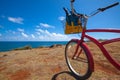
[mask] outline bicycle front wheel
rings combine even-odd
[[[80,45],[76,54],[75,53],[77,46],[77,42],[75,41],[71,41],[67,43],[69,44],[66,45],[65,52],[65,56],[66,62],[68,66],[68,67],[72,73],[80,79],[83,79],[81,80],[89,78],[92,72],[90,69],[90,61],[89,63],[90,59],[89,61],[90,58],[87,57],[89,57],[87,53],[87,50],[84,46]]]

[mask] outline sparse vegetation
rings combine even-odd
[[[55,45],[51,45],[49,48],[61,47],[63,45],[59,44],[53,44]]]
[[[98,41],[106,41],[108,39],[98,39]]]
[[[33,48],[29,45],[26,46],[14,49],[12,50],[24,50],[31,49]]]

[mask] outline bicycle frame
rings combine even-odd
[[[120,33],[120,30],[110,29],[90,29],[88,30],[84,29],[82,33],[82,35],[80,40],[74,39],[72,39],[78,42],[78,44],[76,50],[76,51],[73,56],[73,57],[77,55],[78,57],[80,54],[81,53],[77,54],[77,53],[79,46],[80,45],[84,43],[85,45],[84,41],[84,38],[87,38],[88,39],[97,45],[100,49],[104,55],[109,61],[109,62],[119,70],[120,70],[120,63],[118,63],[110,56],[108,51],[105,49],[104,45],[107,44],[114,42],[116,42],[120,41],[120,38],[116,38],[108,40],[101,42],[96,39],[92,37],[87,35],[86,32],[107,32]],[[91,69],[92,67],[93,69],[90,70],[94,71],[94,66],[93,68],[92,66],[94,65],[93,60],[94,59],[89,59],[91,60],[90,63],[91,61],[93,65],[91,65]],[[90,53],[91,54],[87,53],[91,56],[88,57],[92,58],[92,54]],[[89,48],[87,48],[89,52],[90,52]],[[84,46],[88,47],[87,46],[87,45]]]
[[[73,7],[73,4],[74,0],[71,0],[71,10],[73,14],[77,16],[81,16],[83,18],[83,22],[84,22],[82,27],[83,27],[81,34],[82,34],[81,37],[80,41],[79,39],[74,39],[70,40],[73,41],[77,42],[77,45],[75,53],[73,55],[72,59],[74,59],[74,57],[78,57],[82,51],[80,50],[79,54],[78,51],[80,45],[85,47],[86,48],[88,52],[86,54],[90,56],[88,57],[90,61],[89,60],[90,64],[90,67],[91,71],[94,71],[94,63],[92,55],[87,45],[85,44],[84,39],[87,38],[88,39],[97,45],[100,49],[104,55],[109,61],[109,62],[119,70],[120,70],[120,63],[116,62],[110,55],[108,51],[105,49],[104,45],[107,44],[114,42],[116,42],[120,41],[120,38],[116,38],[108,40],[101,42],[94,38],[86,34],[88,32],[107,32],[116,33],[120,33],[120,29],[116,30],[118,29],[88,29],[87,31],[86,26],[88,18],[93,16],[99,13],[100,12],[106,11],[105,10],[113,7],[119,4],[119,2],[113,4],[104,8],[100,8],[95,11],[95,12],[90,15],[78,14],[76,13]],[[66,9],[65,11],[67,11]]]

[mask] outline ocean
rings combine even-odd
[[[28,46],[31,46],[32,48],[43,47],[48,47],[55,44],[59,44],[63,45],[67,44],[67,41],[0,41],[0,52],[8,51],[13,50],[13,49],[22,47],[30,45]]]

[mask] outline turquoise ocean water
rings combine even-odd
[[[40,46],[48,47],[55,44],[59,44],[63,45],[67,44],[67,41],[0,41],[0,52],[9,51],[14,49],[17,48],[23,47],[28,45],[32,47],[33,48],[42,47]]]

